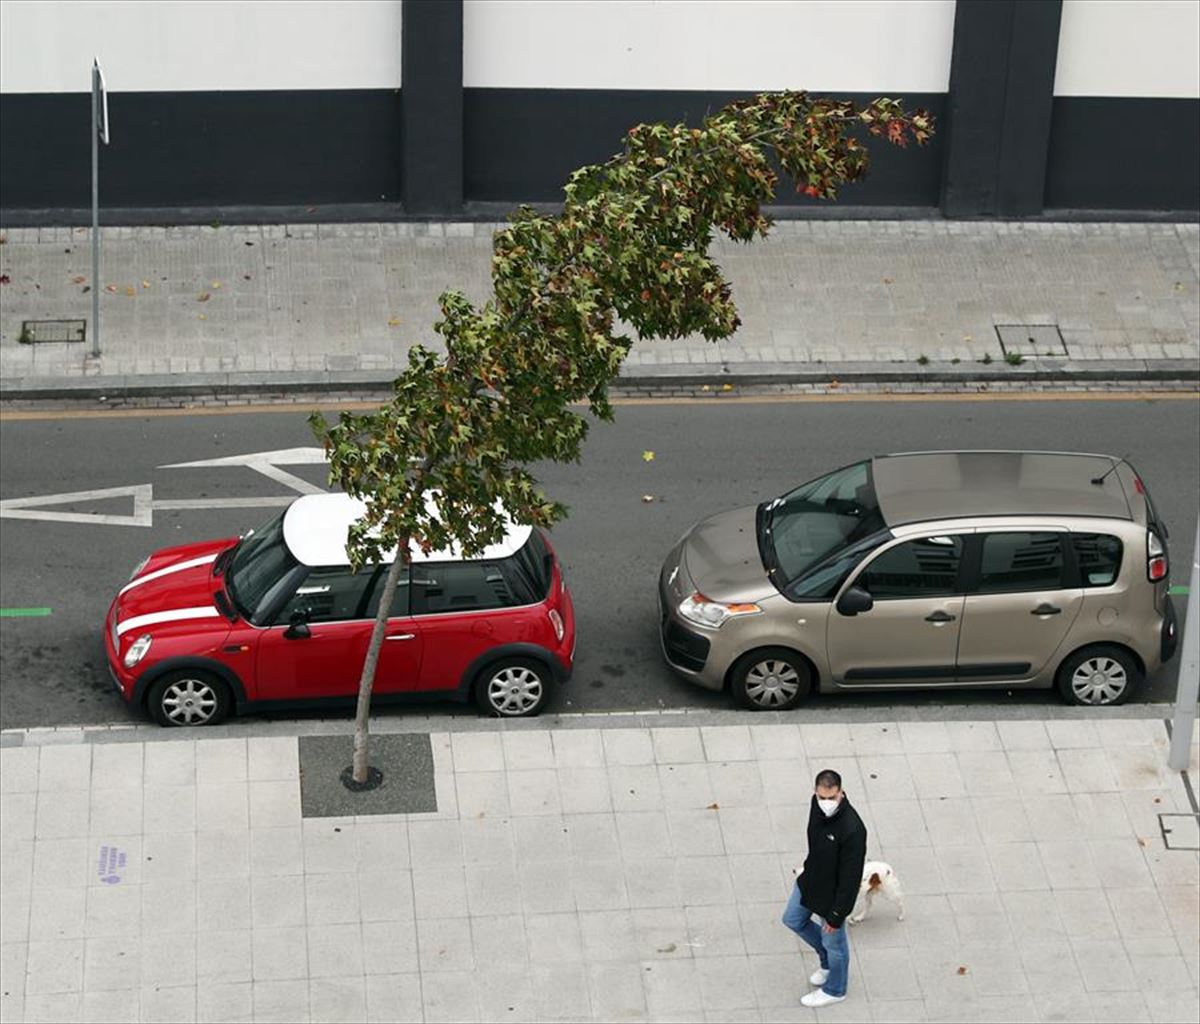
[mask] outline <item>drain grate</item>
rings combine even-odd
[[[1052,324],[997,324],[995,328],[1003,354],[1007,357],[1012,353],[1027,358],[1068,356],[1069,352],[1058,325]]]
[[[1200,850],[1200,814],[1190,813],[1159,813],[1160,828],[1165,846],[1171,850]]]
[[[86,320],[23,320],[19,340],[23,344],[54,343],[72,343],[85,341],[86,333]]]

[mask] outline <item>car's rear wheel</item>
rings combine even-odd
[[[550,677],[547,668],[539,662],[531,659],[510,658],[498,661],[486,667],[477,679],[475,690],[476,701],[485,714],[502,717],[528,717],[538,714],[548,698]]]
[[[736,702],[750,710],[784,710],[795,706],[810,693],[812,683],[811,672],[806,662],[794,652],[783,648],[763,648],[744,655],[735,665],[731,675],[731,690]]]
[[[1125,703],[1142,683],[1143,675],[1135,659],[1124,649],[1111,645],[1096,645],[1081,649],[1066,659],[1058,669],[1057,684],[1061,695],[1069,703],[1087,706],[1115,706]]]
[[[228,715],[232,705],[229,687],[214,674],[200,670],[185,669],[168,673],[153,683],[147,695],[147,708],[152,718],[164,727],[196,727],[216,724]]]

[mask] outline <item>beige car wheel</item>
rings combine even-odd
[[[783,648],[764,648],[746,654],[736,663],[731,676],[731,689],[736,702],[751,710],[783,710],[796,706],[811,690],[811,673],[805,661],[793,652]]]

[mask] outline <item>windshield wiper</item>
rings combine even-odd
[[[769,509],[774,508],[775,502],[765,502],[759,504],[756,510],[756,534],[761,562],[770,577],[778,570],[778,565],[773,542],[769,532],[773,516]]]

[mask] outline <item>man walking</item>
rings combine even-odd
[[[861,882],[866,853],[867,830],[842,790],[842,778],[836,771],[826,769],[817,774],[807,830],[808,853],[782,918],[782,922],[817,952],[821,966],[809,978],[816,989],[802,997],[801,1002],[806,1006],[818,1008],[842,1001],[846,997],[849,963],[849,947],[846,921],[853,910]],[[813,919],[814,915],[823,921],[819,926]]]

